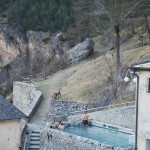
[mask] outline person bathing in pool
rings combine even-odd
[[[60,131],[64,131],[65,126],[63,125],[65,124],[61,123],[60,124],[58,127],[58,128]]]
[[[88,122],[89,116],[87,112],[88,111],[85,111],[84,116],[82,122],[84,126],[88,125]]]

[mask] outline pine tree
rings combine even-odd
[[[73,24],[75,22],[71,21],[70,22],[72,15],[72,11],[71,9],[72,1],[66,0],[50,0],[52,1],[46,0],[41,0],[43,1],[37,0],[21,0],[24,2],[23,3],[19,3],[22,1],[14,0],[16,1],[12,3],[13,7],[11,9],[9,16],[9,22],[12,24],[16,22],[17,23],[22,25],[25,30],[29,30],[31,29],[36,30],[40,26],[41,29],[44,30],[48,30],[52,31],[63,30],[67,31],[67,28]],[[16,9],[18,4],[20,5],[21,4],[21,7],[18,9]]]

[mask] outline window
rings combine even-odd
[[[150,93],[150,78],[148,78],[148,88],[147,92]]]
[[[148,139],[146,139],[146,150],[150,150],[150,140]]]

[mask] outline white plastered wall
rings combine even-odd
[[[138,97],[139,95],[138,102],[138,122],[137,139],[137,146],[138,150],[150,150],[150,146],[149,148],[145,146],[148,145],[146,142],[147,139],[150,140],[150,93],[147,92],[148,86],[148,78],[150,78],[150,72],[146,71],[143,71],[138,73],[139,77],[139,92]]]
[[[14,120],[12,120],[0,121],[0,149],[3,150],[19,150],[20,142],[20,120],[18,119]]]

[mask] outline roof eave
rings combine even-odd
[[[0,119],[0,121],[7,121],[14,120],[18,119],[19,120],[23,118],[27,118],[28,117],[24,117],[20,118],[12,118],[4,119]]]
[[[137,71],[150,71],[150,68],[146,68],[142,67],[143,68],[139,67],[131,67],[129,68],[136,72]]]

